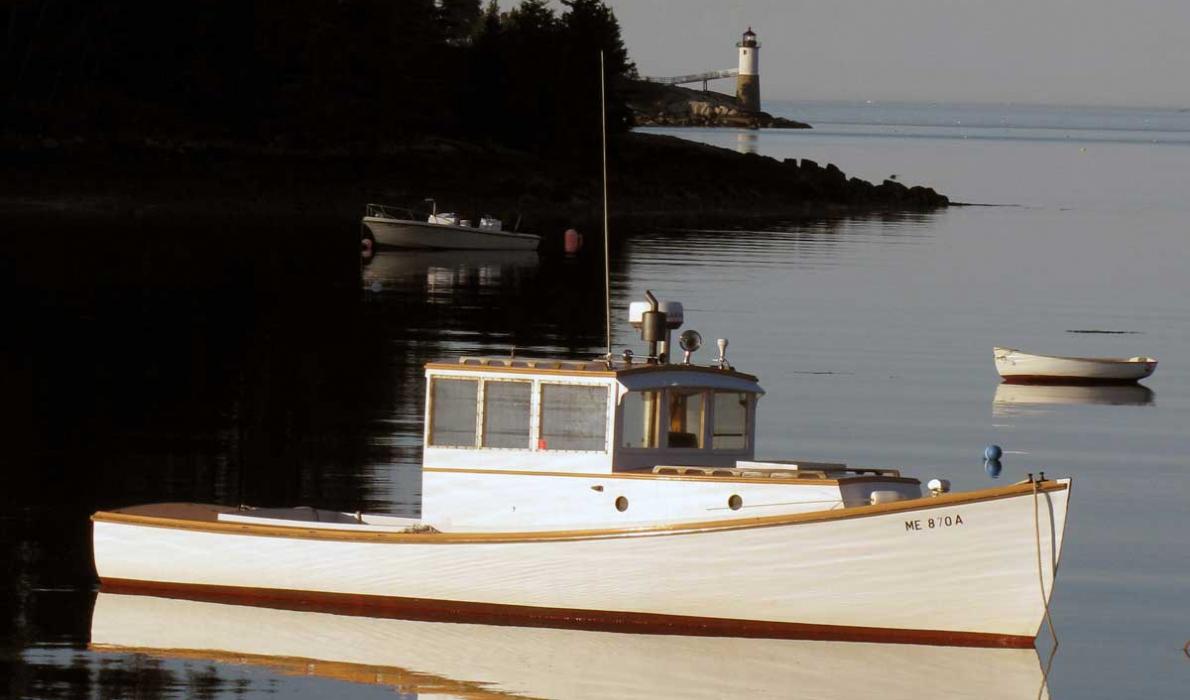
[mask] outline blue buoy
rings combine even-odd
[[[993,444],[986,446],[984,453],[984,460],[999,460],[1002,455],[1002,450],[1000,446]]]
[[[1002,465],[998,459],[989,459],[984,462],[985,471],[990,478],[995,479],[999,478],[1002,471]]]

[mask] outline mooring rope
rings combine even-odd
[[[1048,679],[1059,644],[1059,642],[1049,609],[1049,604],[1044,585],[1044,570],[1041,552],[1040,529],[1038,510],[1038,486],[1039,480],[1035,481],[1029,474],[1032,487],[1035,540],[1039,581],[1039,588],[1043,602],[1044,618],[1053,639],[1053,646],[1043,669],[1041,684],[1038,691],[1038,700],[1040,700],[1048,686]],[[1056,565],[1052,571],[1056,574]]]
[[[1057,651],[1057,644],[1055,644],[1050,651],[1045,664],[1042,670],[1042,677],[1037,696],[1037,700],[1041,700],[1048,689],[1048,680]]]
[[[1039,579],[1039,588],[1043,603],[1044,617],[1050,631],[1056,649],[1059,643],[1050,612],[1048,599],[1044,583],[1044,573],[1041,550],[1040,531],[1038,508],[1038,486],[1039,480],[1032,481],[1033,508],[1037,562],[1037,567]]]

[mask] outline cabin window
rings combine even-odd
[[[478,380],[435,377],[431,381],[431,420],[429,444],[433,446],[454,447],[474,447],[476,443]]]
[[[669,390],[669,417],[668,446],[672,448],[703,448],[703,426],[704,404],[702,391],[678,390]]]
[[[712,449],[736,450],[746,449],[748,440],[748,410],[749,394],[740,392],[715,391],[714,396],[714,424],[712,442]]]
[[[523,381],[484,381],[484,425],[482,443],[484,447],[530,449],[530,411],[532,383]]]
[[[659,447],[661,391],[631,391],[624,395],[621,408],[622,419],[623,420],[621,446],[628,448],[654,448]]]
[[[608,388],[602,385],[570,385],[543,383],[541,387],[541,424],[538,448],[544,450],[604,451],[606,447]]]

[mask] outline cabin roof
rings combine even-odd
[[[546,358],[521,358],[464,356],[453,362],[430,362],[425,364],[425,370],[473,371],[477,373],[490,372],[548,375],[564,375],[580,377],[615,377],[622,380],[633,378],[643,378],[650,374],[669,373],[699,377],[729,378],[751,383],[759,381],[756,376],[729,369],[691,364],[662,364],[639,362],[628,363],[618,359],[612,362],[610,367],[603,359],[585,360],[565,360]]]

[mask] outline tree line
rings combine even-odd
[[[525,0],[502,11],[493,0],[483,7],[479,0],[254,0],[6,0],[0,8],[5,28],[0,56],[3,62],[4,130],[10,134],[121,140],[182,139],[321,148],[381,146],[435,134],[560,155],[586,147],[598,138],[599,52],[604,51],[608,81],[635,74],[613,13],[602,0],[563,0],[560,13],[542,0]],[[609,93],[610,129],[624,130],[629,120],[623,104]]]

